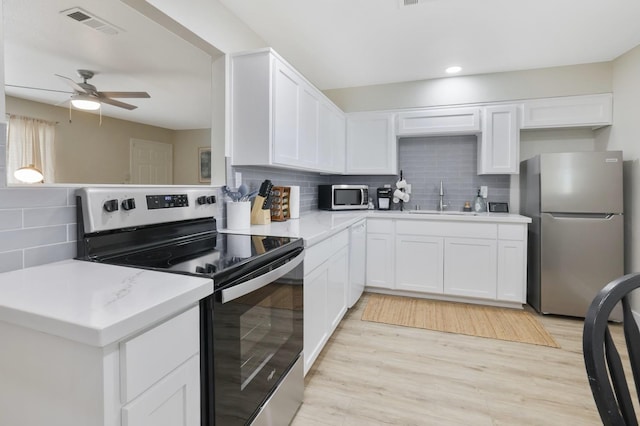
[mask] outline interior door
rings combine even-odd
[[[165,185],[173,183],[172,163],[173,157],[172,144],[136,139],[130,139],[130,171],[132,184],[142,184]]]

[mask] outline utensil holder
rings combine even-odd
[[[227,216],[227,229],[232,230],[240,230],[249,229],[251,224],[250,216],[251,210],[251,201],[239,201],[237,202],[226,202]]]

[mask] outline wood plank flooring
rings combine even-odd
[[[292,426],[461,425],[601,425],[586,377],[582,355],[582,320],[542,315],[540,320],[562,348],[555,348],[369,322],[360,320],[368,296],[366,292],[356,306],[350,310],[306,377],[304,402],[293,422]],[[613,331],[616,342],[623,342],[621,327],[615,326]]]

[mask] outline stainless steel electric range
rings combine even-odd
[[[77,192],[78,230],[78,259],[124,266],[157,270],[175,274],[178,281],[180,274],[210,277],[214,283],[214,294],[200,301],[201,369],[201,417],[203,426],[264,425],[286,425],[291,421],[302,401],[303,393],[303,242],[296,238],[217,233],[215,216],[218,210],[212,188],[151,187],[145,188],[80,188]]]

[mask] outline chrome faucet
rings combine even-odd
[[[444,211],[448,206],[445,204],[444,203],[444,194],[443,183],[444,182],[440,181],[439,200],[438,210],[440,211]]]

